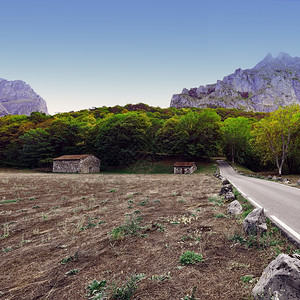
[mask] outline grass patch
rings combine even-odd
[[[180,256],[179,260],[182,265],[185,265],[196,264],[204,261],[203,258],[202,254],[196,253],[193,251],[186,251],[185,253]]]
[[[110,167],[103,165],[102,168],[102,173],[109,173],[130,174],[172,174],[174,171],[174,163],[178,161],[183,161],[183,158],[175,158],[155,160],[150,157],[146,157],[148,158],[141,159],[137,161],[129,166],[121,167]],[[211,162],[196,161],[197,169],[195,173],[208,174],[212,174],[216,169],[215,163]]]
[[[3,204],[16,203],[20,201],[20,199],[14,199],[10,200],[4,200],[0,201],[0,204]]]
[[[220,213],[219,214],[215,214],[214,217],[217,218],[226,218],[226,216],[224,214]]]
[[[241,279],[243,283],[251,283],[253,280],[253,276],[251,275],[244,275],[246,276],[242,276]]]
[[[219,206],[223,206],[224,204],[222,198],[218,196],[214,196],[212,197],[211,197],[207,200],[212,203],[213,203],[213,205]]]

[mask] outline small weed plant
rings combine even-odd
[[[144,274],[138,274],[128,277],[126,282],[120,285],[120,281],[113,282],[109,285],[107,281],[103,280],[99,281],[95,280],[89,285],[87,287],[88,292],[87,296],[89,300],[94,300],[98,299],[102,300],[106,299],[117,300],[131,300],[134,295],[138,287],[138,283],[144,276]]]
[[[212,203],[214,204],[212,205],[218,206],[222,206],[224,205],[222,200],[221,197],[217,196],[212,196],[214,197],[211,197],[207,200]]]
[[[146,198],[144,198],[140,203],[139,201],[138,205],[143,206],[147,205],[149,202],[149,200],[147,196]]]
[[[101,299],[106,299],[108,298],[104,298],[107,296],[106,291],[107,286],[107,282],[108,281],[104,280],[99,281],[95,280],[87,286],[88,293],[87,294],[88,299],[92,300]]]
[[[74,275],[75,275],[80,271],[77,269],[73,269],[67,272],[66,273],[67,276]]]
[[[8,246],[7,248],[2,248],[2,252],[7,253],[7,252],[11,252],[12,251],[12,247]]]
[[[246,276],[242,276],[241,279],[243,283],[249,283],[253,282],[253,276],[251,275],[244,275]]]
[[[170,271],[166,273],[161,275],[157,275],[155,274],[151,276],[149,280],[153,280],[162,281],[160,282],[167,280],[171,280],[172,278],[170,272]]]
[[[192,293],[190,296],[189,294],[179,300],[197,300],[199,299],[195,297],[196,288],[198,287],[194,286],[192,292]]]
[[[219,214],[215,214],[214,217],[217,218],[226,218],[226,216],[224,214],[220,213]]]
[[[245,236],[244,238],[237,230],[233,235],[234,236],[229,237],[229,240],[235,243],[245,244],[246,242]]]
[[[139,226],[140,222],[140,218],[127,218],[125,224],[115,228],[111,231],[111,239],[114,240],[122,240],[125,236],[136,235],[134,236],[138,235],[138,231],[142,228]]]
[[[180,256],[179,260],[182,265],[185,265],[196,264],[204,261],[203,258],[202,254],[196,253],[193,251],[186,251],[185,253]]]
[[[0,239],[2,239],[6,238],[10,235],[9,224],[4,224],[3,227],[3,235],[0,236]]]
[[[157,228],[157,231],[162,232],[163,232],[167,229],[166,228],[165,226],[161,224],[156,222],[156,223],[153,224],[153,226]]]
[[[78,259],[78,252],[76,252],[74,256],[67,256],[63,259],[61,260],[61,264],[66,264],[72,261],[74,261]]]

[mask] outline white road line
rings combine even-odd
[[[242,194],[244,198],[248,199],[255,207],[260,208],[264,208],[260,205],[255,201],[251,198],[246,195],[246,193],[245,193],[239,188],[234,184],[231,182],[232,185]]]
[[[243,195],[241,196],[246,197],[247,196],[246,193],[245,193],[240,189],[236,189]]]
[[[274,217],[273,215],[269,217],[274,220],[276,222],[281,226],[295,237],[300,241],[300,234],[295,231],[279,219],[275,216]]]
[[[251,203],[252,201],[252,204],[258,208],[264,208],[262,206],[257,203],[257,202],[252,199],[253,198],[248,197],[248,199]]]

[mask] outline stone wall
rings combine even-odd
[[[100,171],[100,160],[94,156],[89,156],[81,160],[79,165],[80,173],[99,173]]]
[[[190,167],[174,167],[174,174],[191,174],[197,170],[197,167],[196,166],[192,166]]]
[[[94,156],[90,156],[80,159],[74,159],[58,160],[54,160],[53,163],[53,172],[64,173],[99,173],[100,171],[100,160]]]
[[[53,172],[64,173],[79,173],[80,171],[80,166],[79,168],[80,160],[54,160],[53,163]]]

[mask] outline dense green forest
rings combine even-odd
[[[50,167],[53,158],[66,154],[76,154],[91,153],[100,158],[104,167],[112,167],[128,165],[147,155],[157,159],[164,157],[179,157],[186,160],[209,160],[210,157],[224,155],[230,160],[244,165],[254,171],[276,169],[284,173],[300,173],[300,106],[296,105],[280,109],[271,113],[257,113],[219,108],[212,109],[186,108],[181,109],[152,107],[141,103],[135,105],[129,104],[125,106],[103,107],[58,114],[52,116],[34,112],[30,116],[18,115],[10,115],[0,118],[0,157],[1,165],[7,167],[18,167],[33,168]]]

